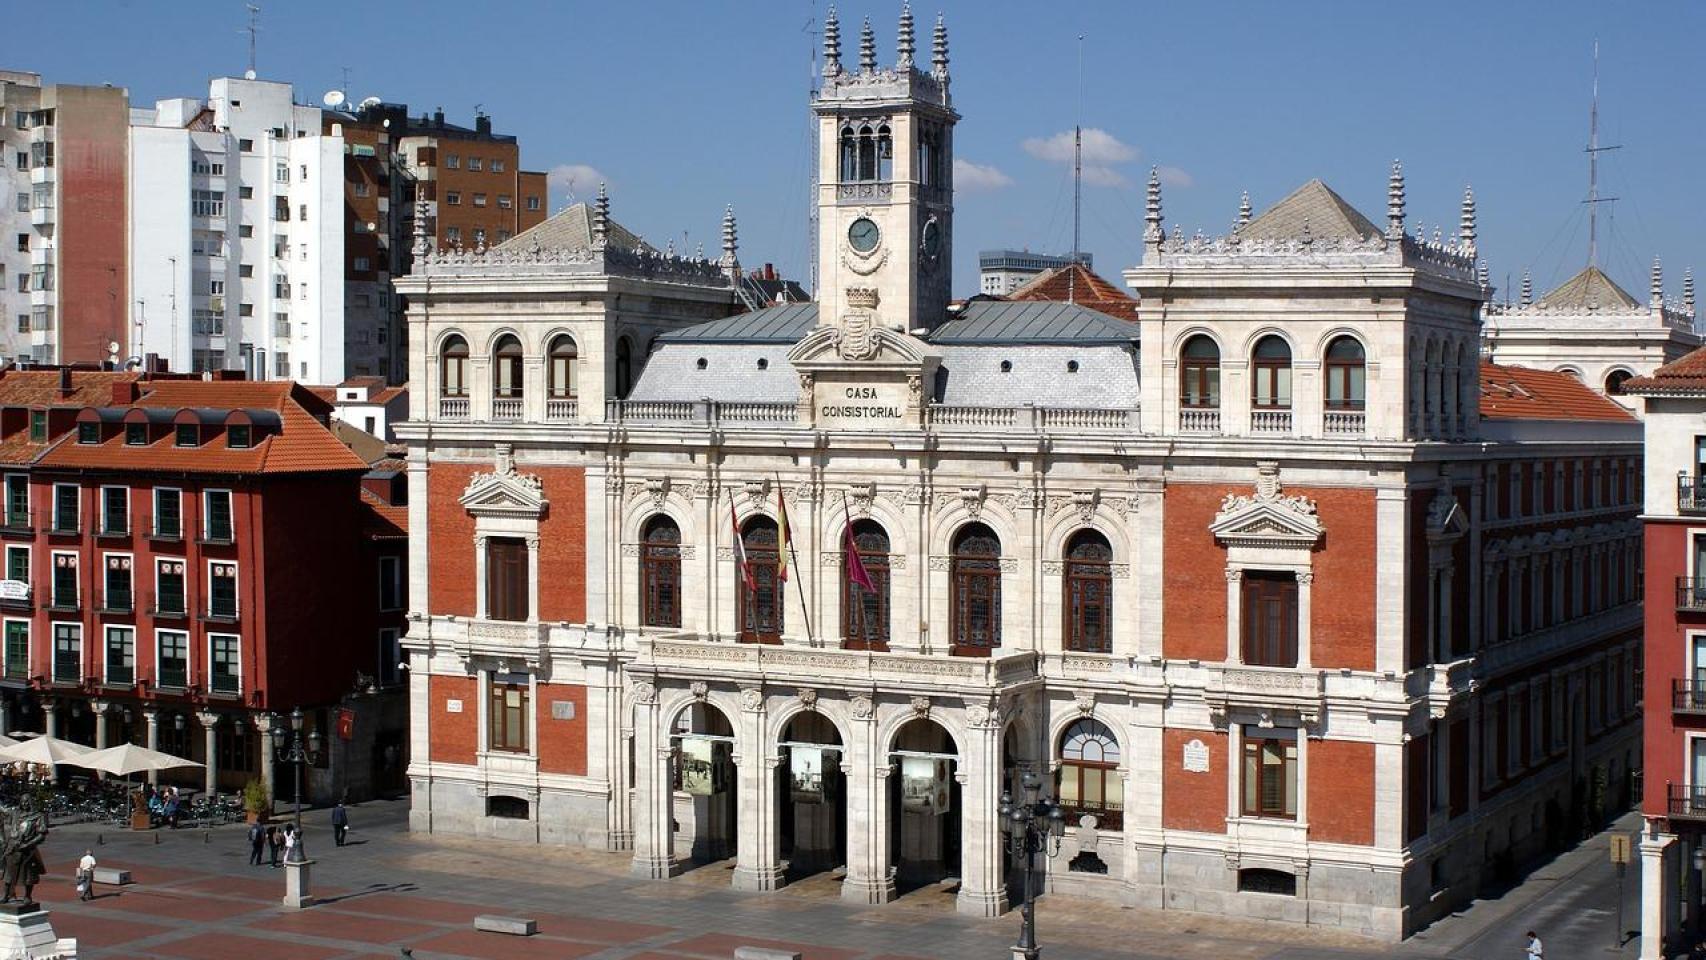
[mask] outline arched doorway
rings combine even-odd
[[[939,724],[924,717],[907,722],[895,734],[890,751],[895,773],[890,777],[891,861],[894,865],[898,894],[926,885],[939,883],[960,876],[960,828],[961,790],[956,778],[958,759],[953,737]]]
[[[733,761],[734,735],[729,719],[716,707],[701,700],[683,707],[671,725],[673,812],[676,829],[676,847],[688,844],[687,858],[699,865],[724,860],[735,855],[738,823],[736,766]]]
[[[817,712],[804,712],[793,718],[784,730],[780,745],[784,760],[778,767],[777,803],[780,839],[779,856],[788,862],[787,875],[792,880],[840,867],[846,863],[846,801],[845,778],[841,770],[842,740],[833,722]]]

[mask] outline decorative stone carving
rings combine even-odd
[[[915,375],[908,375],[907,380],[909,406],[918,407],[922,405],[922,377]]]
[[[1088,491],[1077,491],[1072,494],[1072,505],[1081,521],[1088,522],[1094,515],[1098,501],[1099,495],[1095,490]]]
[[[741,690],[740,699],[742,709],[754,713],[762,708],[764,700],[764,695],[761,689],[754,687],[746,687]]]
[[[865,481],[852,483],[848,487],[849,507],[857,516],[866,517],[870,515],[872,504],[876,494],[876,486],[874,482]]]
[[[992,711],[985,702],[977,700],[968,700],[964,704],[967,721],[972,727],[984,727],[989,726],[994,716]]]
[[[460,504],[471,513],[478,515],[530,517],[537,518],[543,514],[548,504],[543,494],[542,482],[538,476],[516,473],[510,444],[498,443],[493,446],[496,459],[494,471],[474,474],[459,500]]]
[[[796,695],[803,709],[810,711],[816,711],[818,699],[818,694],[816,690],[811,688],[801,688]]]
[[[981,483],[959,486],[957,497],[971,519],[975,521],[980,519],[986,495],[985,485]]]
[[[1096,704],[1093,696],[1088,694],[1080,694],[1075,697],[1074,705],[1080,714],[1087,717],[1093,713]]]
[[[648,478],[645,482],[645,489],[652,502],[653,510],[661,510],[669,492],[671,483],[670,478],[665,477],[661,478]]]
[[[928,718],[932,704],[930,698],[921,696],[915,696],[910,699],[910,706],[916,716],[920,718]]]
[[[843,360],[858,361],[874,359],[878,351],[878,341],[874,333],[875,321],[875,311],[879,302],[878,291],[874,288],[848,288],[845,292],[848,309],[843,313],[841,330],[837,343],[837,353]]]
[[[850,698],[849,705],[851,715],[854,719],[868,721],[874,717],[874,705],[870,697],[863,694],[857,694]]]
[[[634,702],[641,704],[655,704],[657,700],[657,692],[654,684],[647,680],[634,680],[630,687]]]
[[[1253,496],[1229,495],[1224,498],[1220,511],[1209,527],[1210,532],[1225,545],[1311,549],[1319,542],[1325,531],[1316,514],[1316,504],[1302,496],[1286,496],[1281,492],[1277,461],[1257,461],[1258,473]]]
[[[942,555],[933,555],[928,558],[929,570],[933,572],[948,572],[951,568],[951,557]]]
[[[702,702],[706,700],[708,696],[708,684],[704,681],[692,681],[689,686],[690,692],[694,699]]]
[[[764,502],[769,486],[769,481],[764,479],[749,479],[744,482],[744,491],[753,509],[757,509]]]
[[[1042,571],[1045,576],[1060,576],[1064,575],[1064,562],[1056,560],[1046,560],[1042,562]]]

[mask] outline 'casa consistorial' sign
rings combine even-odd
[[[800,377],[798,411],[802,424],[826,430],[883,431],[923,425],[923,384],[933,381],[940,359],[928,343],[894,328],[878,314],[879,299],[876,289],[856,288],[846,291],[846,309],[840,317],[822,317],[823,322],[792,348],[788,360]]]

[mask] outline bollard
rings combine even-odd
[[[157,846],[160,842],[160,834],[156,831],[153,835],[153,843]]]
[[[104,845],[104,833],[97,833],[97,838],[96,845]]]
[[[204,831],[204,844],[211,844],[211,831]]]

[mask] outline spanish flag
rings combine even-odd
[[[755,591],[757,586],[746,556],[743,539],[735,508],[734,498],[731,491],[730,502],[730,510],[733,550],[734,557],[737,563],[737,570],[748,591]]]
[[[777,484],[779,534],[777,564],[778,570],[778,581],[784,583],[787,579],[787,569],[790,546],[790,528],[783,491],[780,483]]]

